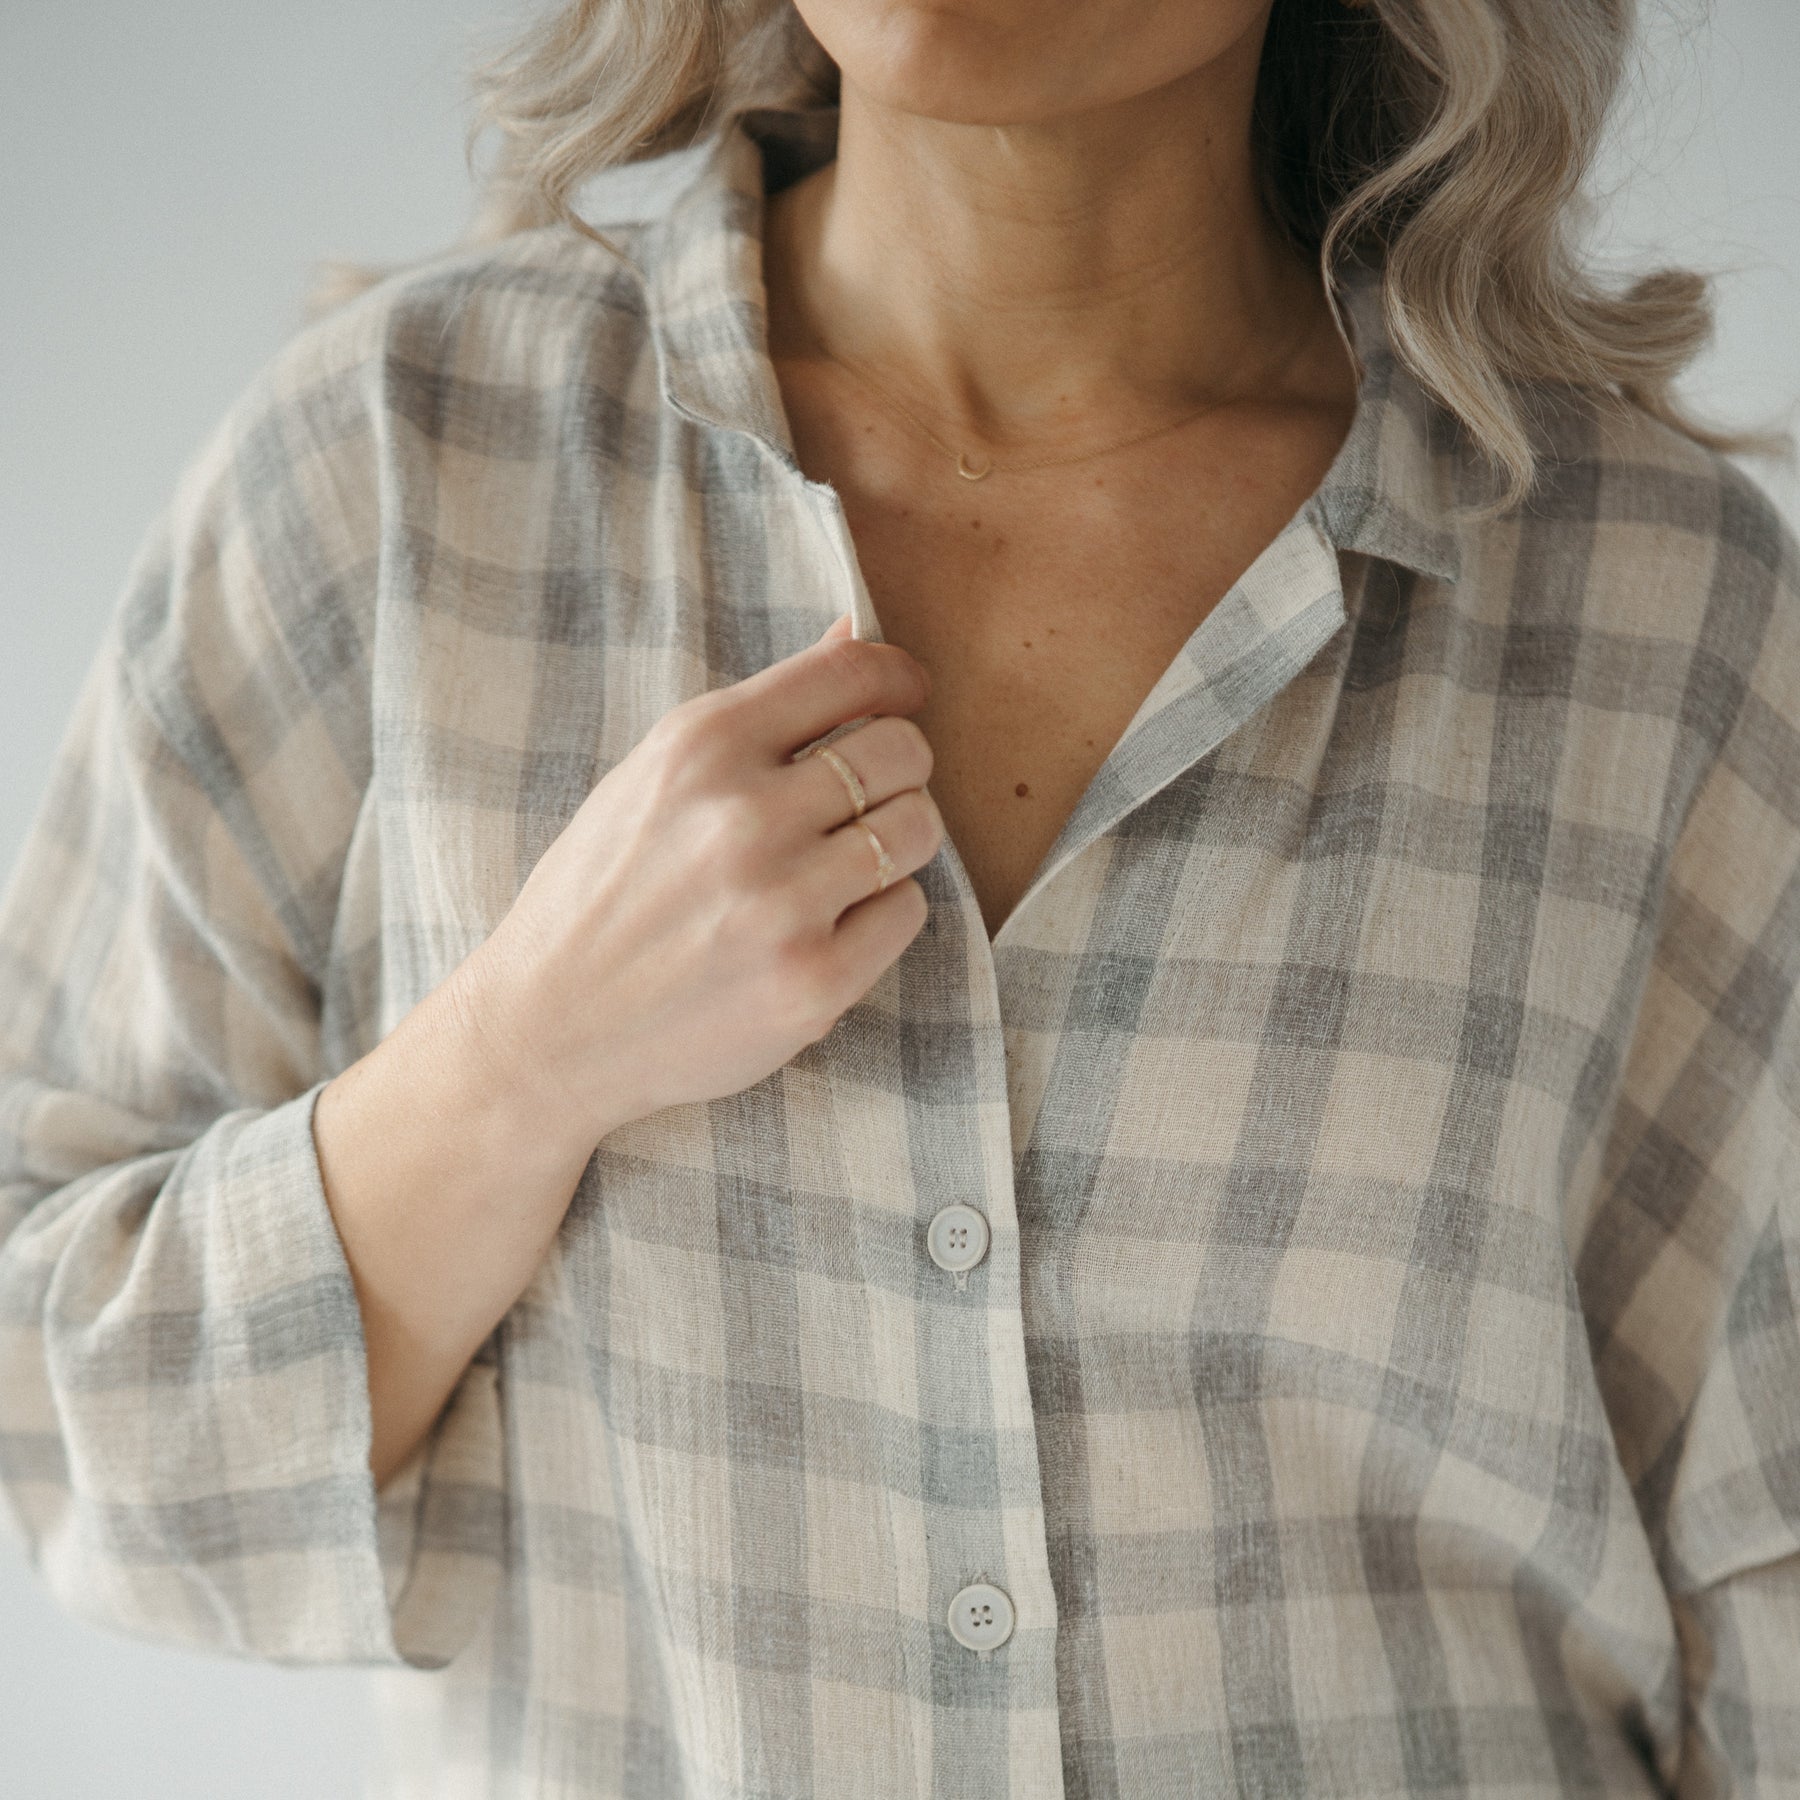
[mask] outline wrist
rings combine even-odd
[[[532,1017],[529,1005],[508,968],[494,952],[491,938],[458,966],[430,999],[441,1014],[439,1032],[460,1068],[459,1081],[474,1103],[502,1114],[520,1133],[521,1151],[536,1158],[585,1161],[603,1137],[633,1116],[622,1096],[592,1092],[577,1093],[543,1050],[549,1035]]]

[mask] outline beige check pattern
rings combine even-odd
[[[798,468],[763,334],[762,196],[831,153],[836,115],[757,111],[582,196],[611,247],[551,226],[396,277],[291,340],[197,453],[132,570],[0,905],[0,1511],[64,1606],[117,1632],[283,1664],[370,1664],[381,1696],[383,1800],[1144,1800],[1196,1796],[1800,1796],[1800,593],[1794,540],[1735,468],[1643,418],[1606,424],[1570,396],[1542,395],[1548,473],[1530,508],[1478,524],[1473,453],[1387,349],[1372,281],[1347,287],[1364,384],[1353,430],[1329,476],[1164,670],[992,942],[953,844],[926,866],[927,927],[831,1034],[749,1091],[644,1118],[598,1145],[553,1249],[402,1476],[373,1492],[361,1323],[309,1134],[313,1101],[487,935],[590,788],[670,706],[797,652],[842,611],[879,636],[837,493]],[[984,1656],[948,1630],[952,1596],[982,1580],[1011,1599],[1015,1631]],[[962,1277],[926,1254],[927,1226],[949,1204],[980,1210],[992,1243]]]

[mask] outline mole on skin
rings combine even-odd
[[[1021,782],[1015,786],[1015,794],[1020,797],[1027,797],[1029,794],[1029,789],[1027,783]]]

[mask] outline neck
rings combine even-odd
[[[1125,102],[1025,125],[973,125],[902,113],[845,80],[835,160],[771,199],[764,227],[771,349],[776,356],[807,356],[819,345],[881,371],[939,418],[994,442],[1179,411],[1236,391],[1300,332],[1312,353],[1285,366],[1269,398],[1306,397],[1310,388],[1340,398],[1346,372],[1317,271],[1278,236],[1259,201],[1250,147],[1250,97],[1257,42],[1252,38],[1175,82]]]

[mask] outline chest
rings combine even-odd
[[[975,891],[990,938],[1016,905],[1070,814],[1142,701],[1206,611],[1220,584],[1195,570],[1155,521],[1084,531],[972,489],[938,503],[886,504],[846,494],[846,510],[882,635],[915,655],[933,674],[932,699],[914,718],[933,748],[931,791]]]
[[[1083,463],[964,479],[940,449],[900,434],[861,394],[809,359],[775,359],[800,466],[838,489],[883,637],[913,653],[932,673],[931,700],[913,716],[933,748],[930,788],[993,938],[1030,885],[1061,829],[1144,700],[1206,616],[1318,486],[1342,441],[1350,414],[1343,404],[1232,408],[1191,426]]]
[[[1025,476],[966,482],[949,466],[923,466],[906,486],[868,485],[836,475],[866,584],[884,637],[915,655],[933,675],[932,699],[914,718],[933,748],[932,793],[993,937],[1028,888],[1066,821],[1145,699],[1199,625],[1310,492],[1313,463],[1302,458],[1276,476],[1219,480],[1217,471],[1179,462],[1142,466],[1136,479],[1086,474],[1025,487]]]

